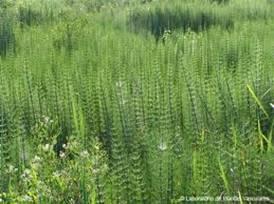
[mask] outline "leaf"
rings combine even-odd
[[[263,151],[263,141],[264,139],[267,144],[267,151],[270,152],[272,148],[272,140],[271,142],[272,136],[272,129],[270,130],[269,135],[269,139],[264,135],[261,129],[260,121],[258,119],[258,128],[260,139],[261,151]]]
[[[255,101],[263,112],[268,119],[269,117],[269,116],[265,109],[264,108],[262,104],[252,89],[248,84],[247,86],[248,90]]]
[[[230,192],[228,180],[226,176],[224,168],[221,162],[221,160],[219,157],[219,165],[220,171],[220,175],[223,181],[227,192]]]
[[[243,204],[243,201],[240,191],[238,191],[239,196],[240,204]]]

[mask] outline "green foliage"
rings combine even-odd
[[[201,5],[197,3],[196,4],[190,3],[181,3],[175,1],[174,4],[170,4],[170,2],[166,2],[165,4],[161,5],[150,8],[146,8],[139,10],[134,9],[130,15],[129,22],[130,26],[132,26],[134,30],[138,31],[141,29],[145,29],[150,31],[154,35],[158,38],[165,33],[163,31],[170,29],[170,30],[179,29],[186,31],[190,29],[196,32],[202,31],[207,29],[212,26],[220,26],[225,29],[229,29],[233,28],[234,23],[231,15],[227,14],[228,12],[221,8],[215,7],[209,4]]]
[[[171,203],[181,202],[183,196],[238,196],[243,204],[246,196],[262,196],[273,197],[273,129],[274,121],[273,108],[268,104],[273,103],[274,93],[273,51],[274,19],[271,12],[273,8],[268,0],[255,1],[243,0],[214,3],[207,1],[202,5],[197,0],[133,2],[101,1],[26,1],[6,7],[0,31],[1,41],[0,83],[0,202],[11,203]],[[130,32],[129,25],[133,27],[137,33]],[[14,52],[16,38],[16,56]]]
[[[131,30],[138,32],[145,30],[151,32],[157,39],[164,34],[165,30],[181,30],[186,31],[191,30],[195,32],[200,32],[208,29],[211,27],[220,27],[223,29],[229,30],[233,29],[236,22],[260,18],[261,19],[268,19],[272,14],[273,8],[268,6],[269,2],[263,1],[257,4],[257,2],[248,2],[249,7],[242,1],[232,1],[232,2],[220,0],[216,1],[206,1],[201,4],[201,2],[196,0],[192,1],[187,0],[183,1],[174,0],[168,1],[163,0],[158,3],[153,3],[150,5],[135,7],[130,11],[128,23]],[[216,4],[212,4],[212,2],[216,2]],[[225,7],[224,4],[228,4]]]
[[[229,0],[211,0],[212,3],[225,4],[229,3],[231,1]]]
[[[4,13],[5,14],[0,14],[0,56],[5,57],[10,49],[11,52],[15,52],[15,37],[13,25],[11,19]]]
[[[42,16],[36,11],[32,10],[31,6],[30,5],[26,8],[25,8],[21,6],[19,8],[18,15],[18,19],[20,23],[22,26],[26,25],[30,26],[33,25],[37,24],[36,25],[42,22]]]
[[[73,50],[77,49],[78,45],[78,39],[81,38],[81,32],[84,28],[85,30],[85,25],[87,24],[87,20],[85,18],[81,19],[82,18],[77,19],[77,18],[65,23],[63,23],[56,26],[53,30],[54,39],[53,44],[54,48],[59,51],[60,51],[63,47],[66,52],[70,54]]]

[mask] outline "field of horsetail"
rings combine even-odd
[[[0,0],[0,203],[15,204],[27,203],[42,204],[127,204],[217,203],[274,203],[274,40],[274,0],[37,0]]]

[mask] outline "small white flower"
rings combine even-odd
[[[122,81],[118,81],[117,83],[116,81],[116,86],[120,88],[123,86],[123,82]]]
[[[61,176],[61,173],[59,171],[55,171],[54,173],[53,171],[53,177],[57,178]]]
[[[65,157],[65,153],[61,151],[59,154],[60,158],[64,158]]]
[[[45,124],[48,124],[50,120],[51,119],[47,116],[44,116],[44,120]]]
[[[23,173],[23,174],[30,175],[31,172],[30,169],[25,169]]]
[[[8,172],[11,173],[15,170],[15,169],[13,165],[9,165],[8,168]]]
[[[22,196],[22,200],[25,202],[31,202],[32,200],[33,199],[29,196],[27,195],[23,195],[25,196]]]
[[[2,198],[0,198],[0,203],[4,202]]]
[[[50,124],[54,122],[50,117],[46,116],[42,116],[43,123],[46,124]]]
[[[23,174],[21,176],[22,179],[26,181],[31,178],[31,171],[29,169],[25,169],[23,172]]]
[[[63,144],[62,146],[64,149],[68,149],[69,147],[69,145],[67,144]]]
[[[35,163],[39,163],[42,159],[38,156],[37,155],[33,158],[32,162]]]
[[[46,144],[42,147],[43,151],[48,152],[50,148],[50,145],[48,144]]]
[[[158,148],[162,151],[164,151],[168,148],[167,147],[166,143],[162,142],[161,142],[158,147],[160,147]]]
[[[89,154],[87,150],[83,151],[80,153],[80,156],[84,158],[88,158],[89,156]]]
[[[92,171],[93,174],[97,174],[99,171],[99,169],[97,168],[93,168]]]
[[[270,103],[270,105],[274,110],[274,104],[272,103]]]

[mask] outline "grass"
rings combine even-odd
[[[273,108],[269,105],[274,99],[273,47],[272,40],[274,24],[272,13],[273,3],[266,1],[255,1],[253,5],[248,0],[232,1],[218,4],[208,1],[203,6],[196,1],[185,0],[185,5],[176,0],[168,5],[166,1],[138,2],[119,4],[101,1],[93,8],[86,9],[80,14],[77,10],[88,2],[80,1],[74,2],[50,2],[57,8],[52,11],[52,20],[41,21],[31,17],[34,22],[22,24],[17,4],[2,12],[9,15],[9,23],[15,42],[2,49],[5,54],[0,57],[0,202],[7,203],[177,203],[185,196],[236,196],[241,203],[246,203],[245,196],[273,198]],[[38,6],[20,5],[35,10],[31,15],[45,16],[44,3],[39,1]],[[225,25],[226,21],[234,24],[229,30]],[[0,31],[5,37],[10,35]],[[209,20],[203,23],[200,18]]]

